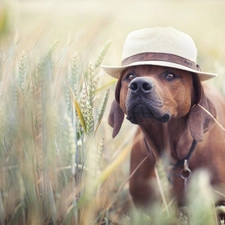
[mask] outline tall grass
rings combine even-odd
[[[0,211],[2,224],[88,224],[96,219],[98,207],[96,201],[100,201],[98,194],[100,182],[96,181],[100,174],[104,145],[104,133],[98,133],[109,96],[109,89],[101,88],[99,80],[99,66],[109,43],[104,46],[94,65],[89,64],[85,71],[81,69],[81,61],[77,55],[72,58],[61,74],[56,71],[57,64],[54,60],[53,54],[58,45],[56,41],[38,62],[31,62],[24,50],[19,54],[18,58],[12,53],[1,55],[1,105],[0,109],[1,117],[1,145],[0,149],[1,159],[1,184]],[[11,46],[13,52],[15,47]]]

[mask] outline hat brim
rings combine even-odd
[[[191,69],[182,65],[174,63],[162,61],[139,61],[123,66],[107,66],[103,65],[101,66],[105,71],[107,73],[113,77],[117,79],[119,79],[120,75],[122,71],[129,67],[141,65],[153,65],[167,67],[174,68],[191,72],[196,73],[199,77],[200,80],[203,81],[213,78],[217,76],[217,74],[212,73],[208,73]]]

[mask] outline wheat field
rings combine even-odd
[[[172,26],[191,35],[198,48],[198,62],[203,70],[218,73],[218,77],[209,82],[224,93],[225,81],[225,2],[217,0],[200,1],[162,1],[146,0],[136,1],[120,0],[46,1],[15,1],[0,1],[0,171],[0,224],[15,225],[56,225],[127,224],[189,224],[206,224],[210,225],[218,223],[212,203],[212,193],[207,181],[207,176],[203,174],[196,174],[196,181],[191,186],[190,197],[189,219],[175,207],[171,201],[168,206],[156,205],[151,209],[153,218],[133,208],[128,189],[129,169],[129,155],[135,127],[125,121],[119,135],[113,140],[111,136],[112,130],[106,122],[110,106],[113,99],[116,80],[104,73],[100,64],[113,65],[120,64],[122,46],[127,34],[132,30],[155,26]],[[168,185],[163,170],[159,168],[162,186],[166,190]],[[198,198],[192,197],[195,192],[199,193]]]

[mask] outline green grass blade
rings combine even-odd
[[[77,113],[77,114],[81,124],[85,132],[87,131],[86,124],[82,113],[78,102],[77,101],[75,97],[73,102]]]
[[[72,87],[71,89],[70,85],[67,84],[68,87],[74,99],[73,101],[77,114],[78,117],[83,128],[86,133],[87,130],[86,125],[83,114],[81,110],[81,108],[77,100],[76,99],[75,94],[73,92]]]
[[[115,79],[114,79],[109,82],[105,84],[99,88],[95,90],[96,93],[108,87],[110,87],[115,83],[118,81]]]

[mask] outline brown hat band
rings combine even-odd
[[[190,60],[173,54],[165,53],[151,53],[145,52],[147,53],[140,53],[129,57],[124,59],[122,62],[122,66],[128,65],[135,62],[142,61],[162,61],[179,64],[187,67],[194,70],[199,71],[200,71],[200,67],[194,62]]]

